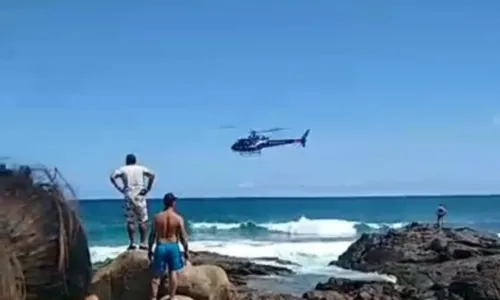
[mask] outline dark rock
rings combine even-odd
[[[374,281],[357,281],[345,279],[334,278],[330,278],[326,283],[318,283],[314,291],[307,292],[303,296],[303,298],[313,300],[326,299],[339,300],[343,299],[348,300],[354,299],[358,300],[386,299],[390,300],[411,299],[415,296],[416,292],[414,289],[410,289],[398,286],[388,282]]]
[[[489,258],[477,264],[476,268],[457,274],[452,280],[448,288],[449,292],[462,298],[456,298],[458,299],[468,299],[487,300],[500,299],[500,260],[497,258]]]
[[[250,292],[239,293],[239,295],[238,299],[241,300],[299,300],[302,298],[301,297],[297,295],[278,293],[267,293],[269,292],[264,293],[255,291],[248,291]]]
[[[356,293],[355,299],[383,299],[381,295],[392,297],[387,299],[453,299],[457,300],[476,299],[481,300],[500,299],[500,239],[493,235],[483,234],[468,228],[448,229],[450,228],[438,229],[431,225],[413,223],[406,227],[386,234],[364,234],[341,255],[338,260],[329,264],[344,268],[367,272],[375,272],[397,276],[401,290],[389,288],[389,283],[359,283],[355,284],[336,281],[329,282],[332,290],[349,295]],[[360,294],[364,288],[366,293]],[[405,295],[400,294],[404,291]]]
[[[248,259],[231,257],[210,252],[190,252],[190,260],[193,265],[208,264],[217,265],[224,269],[233,283],[237,285],[243,285],[246,281],[246,277],[251,276],[283,275],[288,275],[293,274],[292,270],[284,267],[273,266],[254,263]]]
[[[257,257],[259,258],[255,258],[255,260],[266,261],[275,262],[282,265],[299,266],[301,266],[300,265],[294,262],[288,260],[284,260],[276,257]]]

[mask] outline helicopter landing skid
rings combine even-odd
[[[256,156],[260,156],[261,155],[261,151],[251,151],[247,152],[240,152],[240,155],[246,157]]]

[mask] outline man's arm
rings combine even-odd
[[[154,243],[155,245],[156,237],[156,215],[155,218],[153,218],[151,229],[151,231],[149,235],[148,242],[148,248],[151,254]]]
[[[143,170],[144,176],[148,178],[148,183],[146,189],[148,193],[151,189],[153,185],[155,180],[155,176],[154,172],[153,172],[147,168],[144,167],[144,172]]]
[[[122,173],[121,169],[116,169],[110,176],[110,180],[113,185],[119,192],[123,194],[124,192],[124,188],[122,188],[118,185],[116,180],[121,177],[123,182],[123,171]]]
[[[188,255],[189,248],[188,250],[188,237],[187,232],[185,228],[184,220],[181,217],[180,222],[180,230],[179,235],[180,241],[184,249],[184,254],[187,259]]]

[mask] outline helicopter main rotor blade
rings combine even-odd
[[[279,131],[286,130],[286,128],[278,127],[274,128],[270,128],[270,129],[255,131],[258,133],[263,133],[274,132]]]

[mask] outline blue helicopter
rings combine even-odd
[[[258,130],[251,130],[249,135],[245,138],[240,138],[231,146],[231,150],[240,154],[244,156],[256,155],[260,155],[262,149],[267,148],[281,146],[291,144],[299,144],[305,147],[310,130],[309,129],[305,131],[301,138],[277,139],[272,139],[262,133],[267,133],[285,130],[285,128],[271,128],[271,129],[256,131]]]

